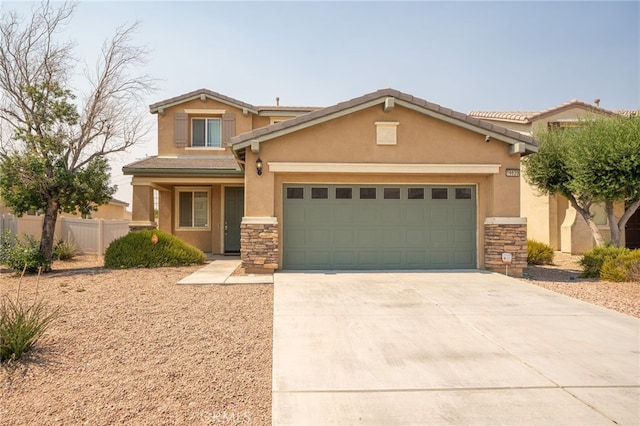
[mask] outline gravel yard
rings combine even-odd
[[[52,326],[34,350],[22,361],[0,369],[0,425],[86,424],[91,425],[129,424],[154,425],[271,424],[272,285],[198,286],[177,286],[177,281],[201,267],[190,267],[112,271],[100,269],[101,261],[94,256],[82,256],[77,261],[54,264],[54,272],[41,277],[24,277],[21,284],[21,294],[32,300],[38,286],[39,295],[55,306],[61,306],[63,315]],[[0,275],[0,294],[16,295],[19,279],[5,270]]]
[[[63,316],[54,323],[36,348],[22,361],[0,368],[0,425],[86,424],[91,425],[129,424],[152,425],[215,425],[271,425],[271,390],[273,285],[240,285],[178,286],[177,281],[201,267],[190,267],[112,271],[101,269],[102,260],[94,256],[81,256],[75,261],[54,263],[54,272],[40,277],[24,277],[20,285],[21,294],[31,301],[37,293],[53,305],[61,307]],[[612,283],[576,278],[579,274],[578,257],[556,254],[556,265],[527,267],[527,282],[640,318],[640,283]],[[0,294],[15,297],[20,279],[6,270],[0,270]]]

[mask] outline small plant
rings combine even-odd
[[[54,249],[54,258],[63,261],[70,260],[74,258],[77,254],[77,250],[73,243],[61,239],[56,242]]]
[[[581,273],[581,277],[588,278],[600,278],[601,271],[604,264],[607,260],[616,258],[621,255],[629,253],[629,249],[610,246],[599,246],[585,253],[580,261],[580,264],[583,268],[583,272]]]
[[[36,300],[30,303],[20,299],[18,295],[15,302],[5,295],[0,302],[0,362],[5,362],[19,359],[22,355],[30,350],[37,342],[50,325],[59,315],[59,309],[51,309],[45,304],[43,300]]]
[[[603,280],[620,282],[627,281],[640,281],[640,249],[621,254],[614,258],[608,258],[603,264],[600,273],[600,278]]]
[[[145,230],[130,233],[112,242],[105,252],[105,268],[110,269],[145,268],[150,268],[170,266],[181,266],[204,263],[205,257],[202,251],[167,233],[155,230]]]
[[[527,240],[527,263],[531,265],[552,264],[554,256],[554,251],[552,247],[544,243],[538,241],[532,240]]]
[[[51,261],[46,259],[40,251],[40,241],[29,235],[23,234],[22,238],[15,238],[6,234],[2,236],[2,242],[0,242],[0,262],[16,273],[28,272],[26,273],[48,272],[51,268]]]

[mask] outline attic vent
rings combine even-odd
[[[376,128],[376,141],[377,145],[397,145],[397,127],[399,124],[399,122],[375,122]]]

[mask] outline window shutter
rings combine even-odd
[[[188,139],[188,115],[185,113],[174,113],[174,143],[175,147],[186,147],[188,144],[187,137]]]
[[[228,141],[229,142],[232,137],[235,136],[235,113],[226,113],[222,115],[222,143],[224,147]]]

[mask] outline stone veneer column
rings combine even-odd
[[[277,218],[273,217],[243,217],[241,225],[241,258],[243,266],[248,273],[270,273],[278,268],[279,256],[279,235]]]
[[[527,233],[526,218],[514,217],[489,217],[485,219],[484,228],[484,242],[485,268],[494,272],[505,273],[505,265],[502,260],[502,253],[510,253],[512,256],[512,262],[509,266],[509,276],[522,277],[523,270],[527,265]]]

